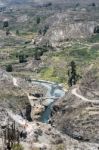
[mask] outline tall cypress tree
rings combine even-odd
[[[68,85],[71,86],[76,84],[77,80],[76,66],[75,62],[73,61],[71,61],[69,70],[68,71],[69,80],[68,81]]]

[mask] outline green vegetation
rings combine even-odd
[[[6,66],[6,71],[8,72],[12,72],[13,70],[12,65],[10,64]]]
[[[20,34],[18,28],[16,31],[16,35],[19,35]]]
[[[44,68],[39,73],[42,79],[44,79],[54,81],[61,83],[68,83],[68,70],[69,64],[72,60],[76,63],[77,69],[77,74],[79,74],[79,77],[83,75],[84,72],[82,71],[86,69],[86,65],[88,67],[89,65],[93,63],[97,64],[96,60],[99,58],[99,50],[98,52],[99,46],[93,46],[90,42],[84,41],[79,42],[75,41],[74,40],[71,44],[71,46],[65,47],[60,49],[60,51],[56,51],[50,52],[46,54],[46,58],[44,62],[45,62],[46,66],[49,66]]]
[[[44,25],[43,34],[44,36],[49,28],[49,26],[47,24],[45,27]]]
[[[16,73],[15,74],[22,76],[33,76],[33,73],[35,79],[35,76],[39,78],[60,83],[66,83],[66,87],[68,83],[68,67],[69,63],[73,60],[76,63],[77,67],[77,71],[79,75],[82,75],[83,71],[84,68],[85,70],[85,66],[89,66],[90,64],[95,62],[99,57],[99,50],[98,52],[99,47],[98,45],[94,45],[90,40],[93,40],[93,43],[96,42],[98,42],[99,36],[98,34],[93,37],[89,39],[86,41],[71,41],[70,44],[65,47],[61,47],[60,51],[54,51],[52,48],[45,45],[46,46],[38,46],[34,48],[30,47],[29,48],[30,42],[28,39],[28,36],[27,39],[24,41],[20,41],[24,39],[22,38],[21,40],[20,36],[18,36],[19,40],[16,40],[16,36],[15,38],[9,37],[11,38],[6,38],[5,41],[6,47],[2,48],[1,47],[1,52],[5,53],[9,53],[9,58],[5,60],[4,61],[0,60],[0,64],[3,68],[3,66],[7,66],[10,64],[12,64],[15,69],[15,65],[17,65],[19,69],[21,64],[25,62],[32,59],[35,59],[35,61],[41,60],[43,62],[43,66],[41,68],[37,68],[37,73],[35,73],[31,72],[31,70],[27,72],[27,71],[24,70],[19,73],[14,72]]]
[[[3,28],[7,28],[9,25],[8,21],[4,21],[3,24]]]
[[[24,54],[21,54],[17,57],[19,57],[19,63],[22,63],[27,62],[26,57]]]
[[[68,71],[68,77],[69,77],[68,81],[68,85],[71,86],[76,84],[77,80],[76,66],[75,62],[73,61],[71,61],[70,65],[70,69]]]
[[[64,145],[62,144],[58,144],[56,150],[64,150]]]
[[[24,150],[21,144],[14,144],[12,150]]]
[[[3,32],[3,37],[0,37],[1,46],[0,51],[4,56],[0,60],[0,66],[4,68],[9,71],[10,70],[11,72],[11,66],[13,66],[14,70],[12,73],[18,76],[19,75],[25,77],[34,77],[47,80],[54,81],[60,83],[68,84],[68,71],[69,63],[73,60],[76,64],[77,73],[81,75],[83,74],[84,69],[90,65],[90,64],[98,62],[99,54],[99,46],[94,45],[94,43],[98,43],[99,41],[99,36],[98,32],[99,28],[98,25],[95,29],[95,34],[91,37],[89,39],[83,40],[72,40],[67,39],[63,45],[59,46],[59,51],[55,51],[55,49],[50,46],[50,48],[48,43],[44,46],[45,40],[43,44],[43,42],[39,45],[33,45],[31,41],[36,38],[37,35],[40,34],[40,36],[46,35],[46,32],[49,30],[50,26],[49,20],[47,18],[55,14],[55,12],[57,8],[53,9],[55,7],[51,4],[47,4],[49,5],[46,10],[46,6],[38,8],[39,9],[29,6],[22,9],[18,8],[18,10],[5,12],[4,14],[5,18],[10,18],[10,22],[6,22],[0,21],[0,30]],[[6,34],[6,30],[1,27],[3,26],[7,28],[9,27],[10,34],[8,36],[4,36]],[[74,4],[79,8],[79,3]],[[91,3],[91,8],[96,5]],[[98,11],[98,9],[96,6],[96,11]],[[6,55],[9,57],[5,58],[5,56]],[[65,10],[67,7],[66,5]]]
[[[42,78],[46,80],[47,80],[51,81],[49,80],[59,83],[63,83],[64,81],[64,84],[66,80],[64,75],[66,74],[62,75],[64,74],[60,72],[60,73],[59,75],[59,70],[57,68],[53,67],[47,67],[43,69],[42,69],[40,73],[41,77]]]
[[[40,60],[40,58],[46,51],[47,53],[47,47],[36,47],[34,50],[34,56],[35,60]]]
[[[39,24],[41,20],[40,17],[37,17],[36,23]]]
[[[89,37],[88,42],[93,43],[99,42],[99,34],[95,33],[97,34],[94,34],[90,39]]]
[[[97,5],[93,2],[92,5],[94,7]]]

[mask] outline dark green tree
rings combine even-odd
[[[75,85],[77,81],[77,76],[78,76],[76,72],[76,65],[74,61],[71,61],[69,70],[68,71],[68,78],[69,76],[68,85],[70,86]]]
[[[93,2],[92,5],[94,7],[97,5]]]
[[[19,57],[19,63],[23,63],[27,61],[26,58],[27,57],[23,54],[20,54]]]
[[[7,20],[3,22],[3,28],[5,28],[9,27],[9,22]]]
[[[41,19],[39,18],[41,17],[37,17],[36,22],[38,24],[40,24]]]

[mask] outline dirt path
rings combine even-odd
[[[76,88],[72,89],[71,93],[82,100],[86,102],[96,103],[99,104],[99,100],[91,100],[87,98],[82,95],[78,94],[78,92],[76,92],[80,89],[79,88]]]

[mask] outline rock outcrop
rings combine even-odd
[[[40,26],[40,34],[36,40],[37,45],[38,44],[40,43],[44,44],[48,43],[54,47],[58,45],[61,42],[65,42],[72,39],[82,39],[87,38],[93,35],[94,33],[95,28],[98,26],[98,22],[96,21],[94,21],[92,14],[91,14],[86,11],[80,10],[78,14],[78,11],[71,11],[71,10],[64,13],[58,13],[46,19],[44,24]]]

